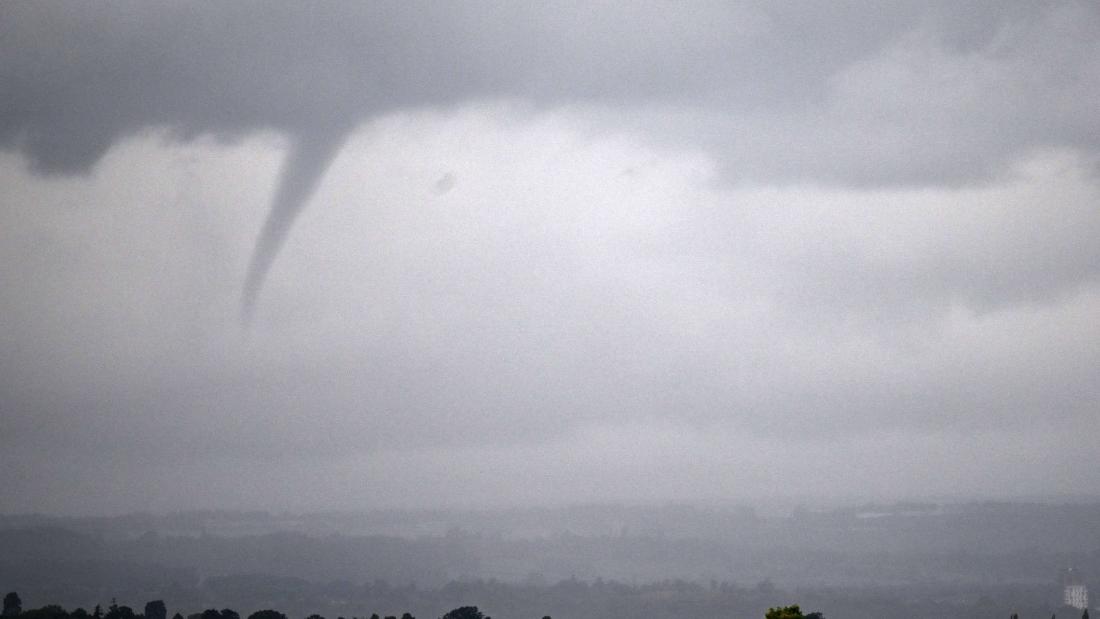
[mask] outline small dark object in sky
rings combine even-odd
[[[455,177],[451,172],[447,172],[436,181],[433,186],[435,193],[441,195],[446,193],[454,187],[456,181]]]

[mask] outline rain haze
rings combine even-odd
[[[782,496],[831,501],[951,497],[1094,496],[1100,493],[1100,149],[1100,5],[1082,2],[760,3],[143,3],[7,2],[0,4],[0,481],[4,513],[106,514],[215,508],[285,510],[547,506],[605,502],[739,504]]]

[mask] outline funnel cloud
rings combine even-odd
[[[284,162],[273,201],[255,246],[244,283],[241,305],[242,320],[246,325],[251,322],[263,283],[294,221],[313,193],[329,164],[337,153],[345,137],[345,131],[320,131],[294,139]]]

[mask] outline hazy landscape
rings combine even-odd
[[[475,603],[498,616],[627,616],[706,617],[761,616],[765,609],[795,601],[845,617],[999,617],[1022,611],[1033,616],[1061,610],[1060,572],[1068,565],[1087,573],[1100,573],[1100,504],[991,503],[866,505],[822,511],[800,508],[788,515],[761,517],[751,509],[593,505],[561,508],[478,511],[402,511],[277,514],[261,512],[183,512],[160,516],[141,514],[108,518],[7,517],[0,520],[0,581],[18,587],[24,599],[85,607],[114,598],[135,602],[162,598],[186,615],[206,608],[279,609],[292,615],[365,616],[374,608],[434,617],[451,608]]]
[[[363,619],[408,615],[419,619],[850,618],[1064,618],[1100,610],[1100,111],[1100,5],[1093,0],[926,2],[404,2],[40,0],[0,2],[0,587],[7,619]]]

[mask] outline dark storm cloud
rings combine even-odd
[[[0,145],[26,153],[36,170],[71,173],[91,167],[118,138],[150,126],[169,127],[183,137],[207,133],[232,136],[267,127],[298,136],[355,123],[395,108],[453,104],[471,99],[517,97],[547,103],[675,104],[706,111],[720,118],[794,124],[804,137],[775,136],[788,154],[763,150],[763,167],[782,168],[785,162],[812,176],[885,182],[897,180],[888,168],[876,179],[852,151],[834,150],[832,171],[804,164],[796,146],[821,154],[837,140],[812,128],[821,115],[871,128],[859,150],[875,150],[903,137],[911,156],[929,150],[952,164],[919,168],[911,180],[927,183],[983,169],[982,156],[1047,144],[1097,147],[1096,114],[1078,114],[1088,102],[1073,100],[1097,87],[1096,30],[1099,11],[1093,3],[942,3],[884,7],[860,4],[768,6],[746,3],[560,7],[514,3],[425,4],[409,3],[126,3],[90,4],[47,2],[4,4],[0,26]],[[940,67],[921,63],[952,64],[963,81],[942,85],[974,87],[973,93],[930,93],[914,71],[936,73]],[[712,128],[720,141],[758,140],[737,121]],[[908,38],[916,56],[888,62]],[[1019,70],[1015,76],[997,76],[1000,66]],[[967,83],[971,77],[992,77],[996,83]]]

